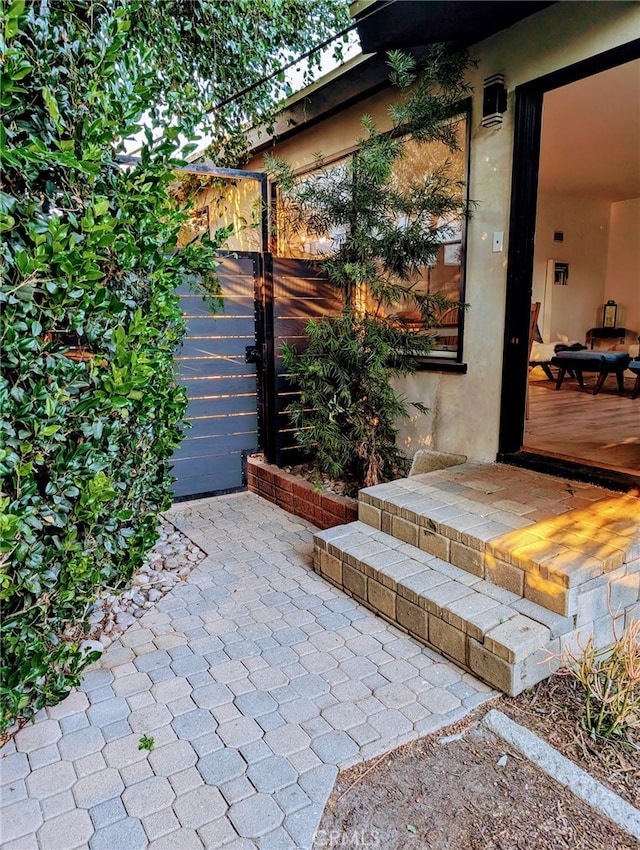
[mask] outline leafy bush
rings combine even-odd
[[[583,722],[585,729],[595,737],[609,738],[626,736],[630,730],[640,731],[640,621],[632,621],[616,639],[612,647],[597,650],[591,636],[582,653],[569,655],[565,660],[565,672],[579,682],[583,689],[585,708]]]
[[[396,446],[396,421],[407,416],[406,406],[389,384],[390,373],[405,374],[413,370],[412,359],[397,348],[397,334],[388,325],[363,316],[355,334],[351,317],[344,315],[310,322],[306,326],[309,346],[299,355],[294,346],[283,344],[283,362],[293,381],[302,388],[301,399],[289,405],[288,411],[297,430],[296,435],[299,445],[312,455],[320,468],[333,478],[341,478],[357,487],[362,482],[376,480],[383,470],[392,476],[406,472],[406,461]],[[321,411],[323,415],[314,415],[310,409]]]
[[[170,504],[169,461],[181,438],[186,399],[174,376],[173,353],[185,331],[175,287],[195,273],[209,294],[216,294],[215,253],[222,235],[175,252],[176,239],[186,214],[171,201],[171,176],[194,146],[184,145],[207,113],[220,151],[233,140],[237,116],[257,118],[273,100],[273,85],[256,86],[211,112],[217,101],[257,80],[277,62],[281,47],[306,48],[318,24],[320,39],[337,20],[338,0],[318,0],[310,10],[324,14],[326,25],[310,14],[301,22],[298,2],[286,0],[276,8],[264,3],[163,0],[162,4],[129,0],[16,0],[4,8],[1,22],[2,94],[0,228],[2,240],[0,421],[0,532],[0,608],[3,650],[0,693],[0,734],[16,718],[63,699],[93,656],[79,651],[82,627],[99,587],[124,584],[155,540],[158,512]],[[140,139],[139,165],[124,169],[117,162],[123,139]]]
[[[275,158],[266,158],[285,198],[284,215],[293,231],[301,225],[310,235],[333,239],[335,233],[345,233],[336,250],[323,257],[322,266],[343,297],[343,315],[309,322],[305,328],[310,344],[303,352],[286,345],[283,350],[285,365],[302,396],[288,407],[299,443],[329,476],[350,479],[356,487],[369,486],[396,475],[403,470],[403,459],[396,445],[396,420],[408,416],[407,404],[390,385],[392,377],[416,371],[418,356],[430,352],[434,339],[423,331],[433,328],[444,309],[464,306],[438,293],[424,293],[415,282],[421,270],[434,262],[442,243],[451,235],[451,222],[459,221],[469,214],[462,187],[449,160],[435,167],[422,179],[412,179],[403,187],[394,170],[405,155],[404,139],[441,143],[450,151],[458,150],[458,140],[451,119],[462,98],[470,92],[463,79],[470,60],[465,54],[451,55],[438,46],[419,75],[411,58],[399,53],[391,54],[392,80],[409,93],[390,110],[394,131],[382,134],[367,115],[361,120],[365,133],[349,163],[326,167],[320,155],[315,173],[298,181],[287,164]],[[407,306],[417,313],[418,323],[405,321]]]

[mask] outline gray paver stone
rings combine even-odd
[[[272,756],[254,764],[248,768],[247,775],[258,791],[271,794],[295,782],[297,778],[296,772],[291,765],[284,757]]]
[[[319,715],[320,710],[316,702],[302,697],[283,704],[280,708],[280,713],[287,723],[301,724],[311,720]]]
[[[433,714],[444,714],[459,708],[461,704],[461,700],[454,694],[449,691],[439,687],[434,687],[419,696],[419,702]]]
[[[64,717],[59,719],[60,727],[63,735],[70,732],[83,728],[90,725],[88,717],[84,711],[80,713]]]
[[[352,703],[338,703],[323,710],[322,715],[325,720],[336,730],[347,730],[362,723],[366,720],[366,715]]]
[[[312,804],[288,816],[285,820],[284,827],[292,837],[298,849],[311,850],[314,837],[319,826],[323,810],[323,804],[313,803]]]
[[[110,670],[103,668],[88,668],[84,673],[82,682],[80,686],[80,691],[90,693],[95,690],[111,684],[113,680],[113,675]]]
[[[79,808],[90,808],[113,798],[118,798],[124,789],[124,785],[119,772],[113,768],[108,768],[78,780],[73,787],[73,795]]]
[[[313,739],[310,746],[313,750],[324,763],[331,764],[339,764],[357,753],[358,747],[352,739],[343,731],[334,731]]]
[[[241,776],[226,783],[219,788],[228,804],[231,805],[252,795],[255,793],[255,788],[246,777]]]
[[[3,807],[2,824],[2,837],[3,843],[18,839],[31,833],[38,829],[43,822],[42,814],[38,801],[29,799],[19,801]]]
[[[224,749],[210,755],[200,758],[197,764],[197,769],[206,783],[212,786],[220,786],[229,781],[245,774],[248,765],[234,749]]]
[[[180,829],[180,824],[175,814],[172,809],[168,808],[148,816],[142,819],[142,825],[149,840],[152,841],[165,835]]]
[[[301,774],[298,780],[300,786],[310,798],[313,802],[319,802],[324,805],[335,783],[338,773],[338,768],[330,764],[320,764]]]
[[[311,739],[300,726],[292,724],[287,724],[276,729],[266,732],[264,739],[267,744],[276,755],[281,755],[286,756],[304,749],[308,747]]]
[[[217,733],[227,746],[237,748],[251,742],[252,741],[262,739],[263,731],[253,718],[241,717],[221,724],[218,728]]]
[[[34,832],[17,840],[16,841],[3,844],[3,850],[41,850]]]
[[[258,839],[257,845],[260,850],[299,850],[295,843],[289,834],[283,827],[279,828]]]
[[[51,819],[70,811],[76,809],[76,805],[75,800],[71,791],[64,791],[48,797],[41,801],[41,806],[45,823]]]
[[[52,719],[48,719],[43,721],[28,725],[15,734],[15,744],[18,751],[29,753],[56,743],[60,739],[62,734],[60,726],[57,720]]]
[[[148,841],[141,822],[136,818],[128,817],[96,830],[89,840],[89,850],[118,850],[122,848],[128,850],[147,850]]]
[[[131,735],[131,729],[126,719],[124,719],[100,728],[106,743]]]
[[[86,848],[90,838],[94,831],[93,825],[87,811],[79,809],[70,811],[51,819],[47,820],[38,832],[38,839],[41,847],[47,850],[75,850],[75,848]]]
[[[152,751],[149,755],[149,762],[155,774],[161,776],[168,776],[179,772],[196,764],[197,756],[191,745],[186,741],[175,741]]]
[[[275,794],[275,800],[286,816],[310,804],[311,800],[308,796],[296,782],[282,789]]]
[[[91,754],[100,752],[105,745],[104,737],[99,729],[95,727],[87,727],[87,728],[76,731],[66,735],[58,742],[58,750],[63,759],[73,761],[77,759]]]
[[[252,797],[235,804],[230,807],[228,816],[236,829],[241,836],[249,838],[257,838],[266,834],[277,828],[282,823],[284,815],[275,802],[270,796],[258,793]]]
[[[217,721],[207,709],[196,709],[180,715],[171,721],[171,725],[179,737],[186,740],[193,740],[203,735],[215,732],[218,726]]]
[[[168,709],[165,705],[157,704],[152,704],[129,714],[128,720],[129,724],[134,733],[146,734],[167,725],[171,722],[172,716]]]
[[[123,719],[127,718],[130,713],[130,708],[126,700],[122,697],[113,697],[112,699],[106,700],[91,706],[86,713],[92,726],[102,727],[111,724]]]
[[[89,813],[94,826],[96,830],[127,817],[127,814],[121,799],[119,797],[108,800],[89,809]]]
[[[182,826],[195,829],[219,817],[225,812],[227,807],[224,799],[219,791],[215,788],[207,786],[201,786],[185,794],[180,795],[175,802],[173,808]]]
[[[26,778],[26,783],[30,796],[42,799],[70,788],[76,780],[76,775],[72,765],[68,762],[59,761],[33,771]]]
[[[28,758],[26,753],[14,752],[0,759],[0,780],[2,784],[18,781],[28,776],[30,769]]]
[[[234,701],[235,706],[246,716],[251,717],[257,717],[269,713],[277,708],[277,703],[267,692],[253,690],[236,697]]]
[[[122,800],[129,814],[133,817],[143,817],[159,811],[172,804],[175,797],[174,791],[166,778],[153,776],[134,784],[128,786],[122,794]]]
[[[241,840],[230,822],[226,816],[224,816],[204,825],[197,830],[198,835],[203,843],[207,850],[217,850],[217,848],[226,847],[234,849]]]

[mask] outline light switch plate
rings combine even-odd
[[[503,252],[503,242],[504,232],[498,231],[493,233],[492,252]]]

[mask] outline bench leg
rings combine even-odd
[[[577,369],[575,369],[575,371],[579,386],[582,389],[584,389],[584,385],[583,374],[581,370]]]
[[[565,375],[565,369],[561,367],[559,367],[559,369],[555,387],[556,391],[560,389]]]
[[[632,392],[631,398],[633,399],[637,398],[640,393],[640,373],[636,376],[636,380]]]
[[[542,363],[538,365],[540,365],[548,379],[553,382],[555,379],[553,374],[548,364],[546,363]]]
[[[593,392],[593,396],[599,392],[603,385],[608,373],[605,371],[601,371],[598,376]]]
[[[624,389],[624,370],[616,370],[616,375],[619,393],[622,393]]]

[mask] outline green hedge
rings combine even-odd
[[[92,656],[79,653],[82,628],[99,587],[124,584],[156,539],[157,513],[170,504],[169,460],[181,437],[186,398],[174,375],[173,354],[185,331],[175,288],[195,267],[208,276],[215,266],[211,245],[172,253],[183,217],[169,197],[175,133],[145,148],[142,165],[126,171],[119,167],[111,140],[140,112],[146,84],[143,71],[136,77],[121,63],[130,22],[124,13],[105,14],[92,31],[76,3],[77,17],[68,13],[69,4],[51,4],[52,11],[40,17],[37,4],[14,3],[4,19],[4,48],[1,212],[3,269],[1,293],[0,470],[2,477],[0,595],[3,645],[0,732],[17,716],[25,716],[64,697]],[[135,98],[122,97],[126,83],[136,86]]]
[[[0,0],[0,53],[2,57],[0,151],[0,223],[2,263],[0,345],[0,631],[2,639],[0,734],[14,721],[64,697],[92,657],[79,651],[91,605],[100,588],[124,585],[155,540],[158,513],[170,503],[169,461],[181,438],[186,399],[174,376],[173,353],[185,330],[175,291],[179,283],[196,278],[207,295],[216,294],[215,253],[224,234],[176,252],[177,237],[185,217],[169,195],[172,176],[196,145],[187,143],[204,125],[213,140],[210,152],[222,166],[245,145],[240,121],[262,122],[282,91],[281,74],[274,73],[288,52],[301,53],[346,23],[346,0],[84,0]],[[124,170],[117,160],[125,139],[139,140],[140,164]]]

